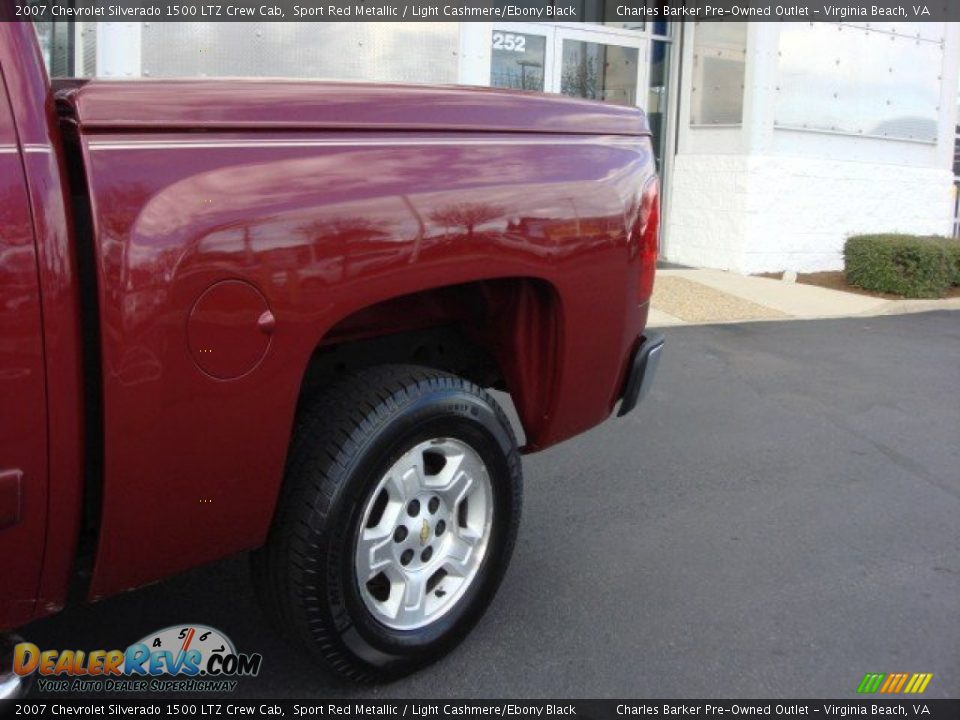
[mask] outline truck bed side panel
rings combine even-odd
[[[101,597],[263,543],[281,480],[301,378],[312,352],[338,321],[378,302],[425,289],[494,278],[535,278],[552,287],[558,299],[559,329],[551,359],[556,369],[550,383],[551,407],[520,411],[533,446],[544,447],[603,421],[614,407],[626,356],[645,320],[646,305],[637,303],[633,281],[638,272],[625,220],[653,166],[646,138],[479,133],[306,132],[121,134],[101,131],[82,135],[97,240],[104,385],[105,483],[100,541],[91,594]],[[241,308],[256,313],[267,307],[277,320],[269,337],[234,327],[237,355],[223,356],[215,325],[242,316]],[[544,352],[520,345],[519,353]]]

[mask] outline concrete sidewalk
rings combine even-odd
[[[891,300],[773,279],[756,277],[709,269],[664,269],[657,272],[649,319],[650,326],[660,326],[765,320],[808,319],[884,315],[945,309],[960,309],[960,298],[933,300]]]

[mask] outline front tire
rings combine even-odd
[[[462,640],[490,604],[509,563],[520,517],[522,492],[521,464],[514,435],[502,410],[485,391],[462,378],[415,366],[382,366],[351,373],[301,404],[287,466],[285,482],[268,543],[253,555],[254,578],[262,604],[280,632],[342,675],[355,680],[384,680],[406,675],[440,658]]]

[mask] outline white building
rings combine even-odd
[[[41,33],[55,74],[137,77],[256,75],[489,85],[568,94],[643,107],[651,118],[664,182],[663,258],[673,262],[745,272],[839,269],[844,238],[860,232],[952,233],[954,209],[953,161],[960,40],[957,23],[371,23],[195,23],[67,23],[42,26]]]

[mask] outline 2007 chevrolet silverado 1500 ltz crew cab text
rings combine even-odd
[[[233,80],[49,81],[31,24],[0,23],[0,556],[0,628],[9,631],[64,607],[69,585],[94,601],[242,551],[253,550],[254,579],[267,614],[283,634],[347,677],[376,680],[408,673],[443,655],[466,634],[489,604],[508,565],[521,513],[521,453],[541,450],[633,408],[650,383],[663,338],[644,331],[657,254],[658,188],[648,126],[640,110],[559,97],[483,89],[328,82]],[[510,392],[525,436],[523,447],[487,387]]]

